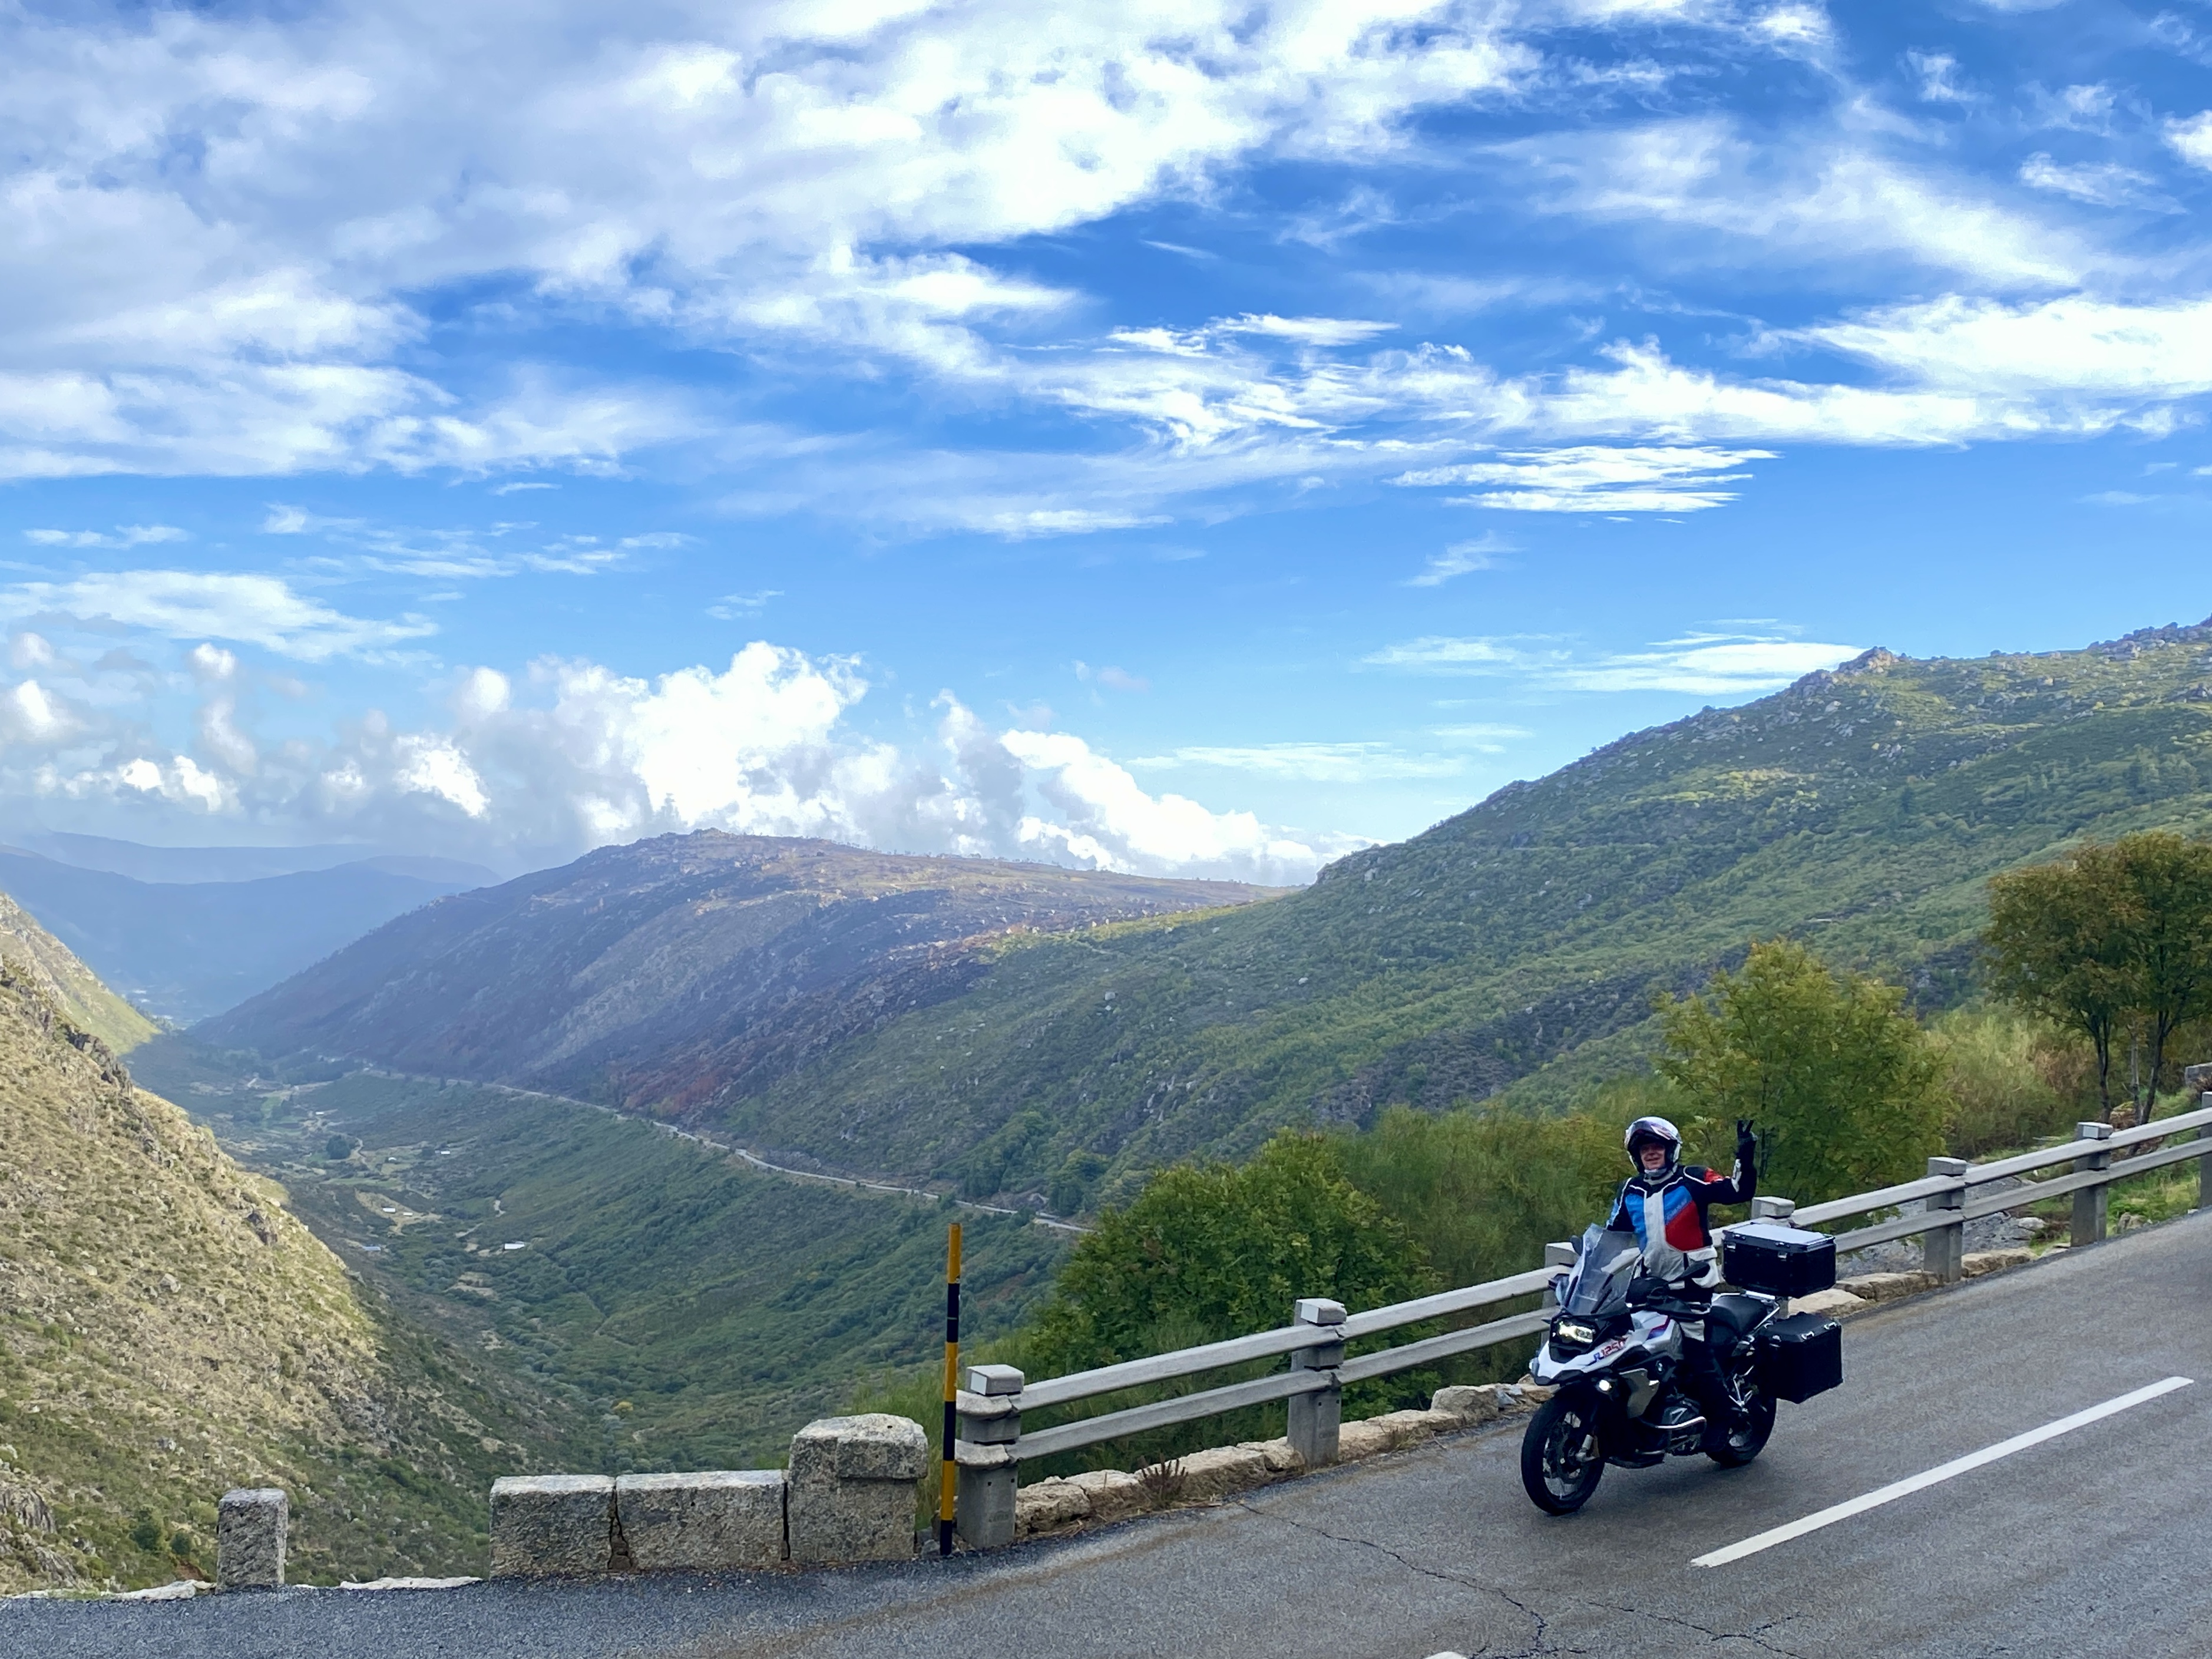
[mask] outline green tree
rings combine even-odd
[[[2094,1054],[2100,1106],[2109,1115],[2112,1048],[2130,1011],[2128,899],[2112,848],[2087,845],[2062,860],[2002,872],[1990,882],[1990,920],[1984,935],[1990,988],[2000,997],[2089,1041]]]
[[[1284,1324],[1297,1297],[1333,1296],[1356,1310],[1422,1294],[1435,1287],[1435,1276],[1402,1227],[1347,1179],[1338,1145],[1317,1133],[1284,1131],[1245,1165],[1180,1165],[1163,1171],[1124,1209],[1108,1212],[1072,1252],[1036,1325],[1030,1351],[1041,1375],[1059,1374]]]
[[[1902,1008],[1903,989],[1856,974],[1836,974],[1800,944],[1777,941],[1753,945],[1741,970],[1717,973],[1702,996],[1662,1000],[1659,1010],[1665,1045],[1653,1066],[1708,1120],[1752,1119],[1761,1132],[1765,1183],[1803,1204],[1909,1179],[1923,1172],[1927,1156],[1939,1151],[1947,1101],[1941,1086],[1942,1065],[1917,1023]]]
[[[2212,1012],[2212,844],[2160,830],[2124,836],[2109,849],[2118,866],[2126,926],[2125,981],[2128,1009],[2148,1048],[2149,1066],[2138,1080],[2135,1106],[2137,1122],[2149,1121],[2170,1039],[2179,1028]]]
[[[2006,872],[1991,880],[1991,921],[1986,933],[1992,988],[2015,1004],[2089,1038],[2096,1054],[2100,1106],[2110,1113],[2112,1054],[2117,1038],[2132,1032],[2148,1046],[2150,1065],[2136,1080],[2134,1102],[2138,1121],[2148,1121],[2174,1031],[2212,1012],[2212,844],[2158,830],[2130,835],[2107,845],[2087,845],[2056,862]]]

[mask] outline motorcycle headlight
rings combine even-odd
[[[1587,1346],[1595,1342],[1596,1333],[1595,1328],[1589,1324],[1566,1319],[1555,1321],[1553,1329],[1554,1336],[1568,1343]]]

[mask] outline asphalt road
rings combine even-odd
[[[1645,1471],[1612,1470],[1583,1515],[1554,1521],[1528,1504],[1516,1480],[1518,1426],[1468,1434],[1249,1494],[1239,1503],[1165,1515],[990,1556],[834,1572],[377,1593],[298,1589],[162,1603],[0,1603],[0,1652],[58,1659],[617,1659],[617,1656],[779,1656],[779,1659],[955,1659],[1254,1653],[1286,1659],[1426,1659],[1426,1656],[1777,1654],[1824,1659],[1881,1655],[2198,1656],[2212,1650],[2212,1215],[2199,1215],[1863,1316],[1846,1328],[1844,1388],[1784,1413],[1769,1450],[1749,1469],[1723,1473],[1699,1458]],[[1693,1559],[2172,1376],[2196,1383],[1724,1567],[1692,1567]]]

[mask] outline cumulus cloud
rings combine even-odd
[[[511,866],[558,860],[600,844],[708,827],[744,833],[822,837],[886,849],[1032,859],[1081,867],[1293,883],[1352,843],[1340,836],[1299,836],[1179,794],[1147,792],[1127,769],[1073,734],[994,730],[947,694],[933,729],[905,744],[868,734],[852,718],[869,684],[860,664],[755,641],[719,669],[694,665],[647,680],[582,659],[541,659],[520,680],[481,665],[453,680],[442,719],[404,728],[374,709],[323,743],[257,738],[246,714],[249,674],[233,653],[204,641],[184,656],[202,694],[191,753],[165,750],[146,729],[67,689],[35,649],[17,653],[40,673],[0,693],[0,786],[15,793],[122,809],[151,828],[161,811],[283,829],[304,840],[334,836],[441,849]]]

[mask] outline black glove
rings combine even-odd
[[[1759,1143],[1749,1120],[1738,1119],[1736,1122],[1736,1158],[1742,1170],[1756,1172],[1756,1157]]]

